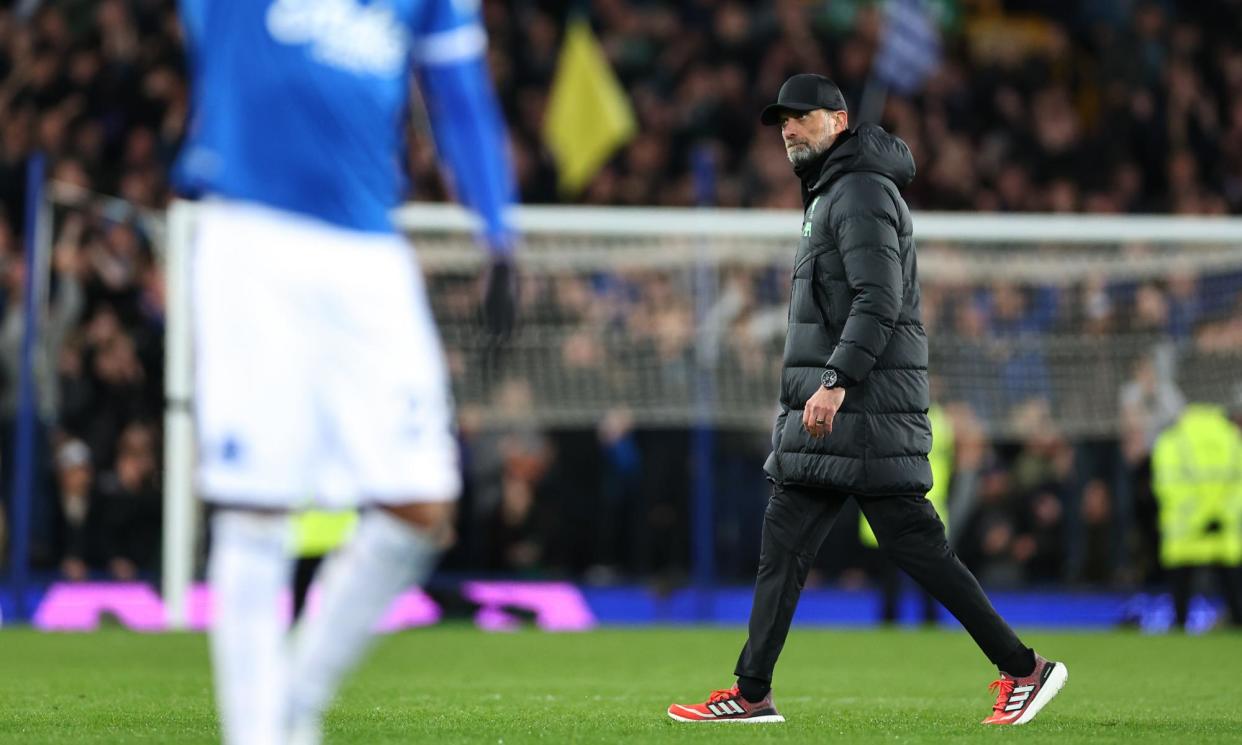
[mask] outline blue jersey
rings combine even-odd
[[[511,244],[506,212],[515,192],[504,128],[485,63],[486,36],[479,15],[479,0],[180,0],[190,53],[193,89],[190,130],[177,167],[176,180],[182,191],[257,202],[316,217],[341,226],[367,231],[393,231],[389,213],[404,196],[402,124],[407,111],[411,69],[416,73],[441,156],[450,165],[456,194],[483,217],[488,244],[501,251]]]

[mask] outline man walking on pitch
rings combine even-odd
[[[485,307],[491,332],[505,336],[513,320],[512,232],[506,216],[514,191],[504,129],[487,70],[480,4],[453,0],[181,0],[194,90],[190,138],[178,162],[178,181],[183,192],[211,197],[198,209],[192,259],[196,361],[199,491],[215,506],[208,571],[214,604],[211,651],[223,739],[229,745],[313,745],[321,740],[321,719],[346,674],[359,662],[383,613],[402,589],[427,580],[451,534],[451,519],[460,484],[447,367],[414,257],[388,216],[404,194],[402,123],[408,107],[411,71],[415,70],[441,154],[451,167],[455,192],[484,218],[481,240],[491,251]],[[278,601],[290,583],[293,529],[289,511],[304,508],[309,493],[321,509],[363,508],[350,541],[325,565],[318,612],[300,621],[289,645]]]
[[[850,132],[845,101],[836,85],[822,75],[802,74],[789,78],[760,118],[765,125],[780,125],[788,157],[803,185],[804,220],[794,265],[788,334],[784,354],[779,413],[765,470],[773,486],[763,525],[761,554],[747,640],[735,669],[736,686],[714,692],[705,703],[670,705],[668,716],[683,722],[784,722],[772,702],[771,681],[811,564],[845,501],[855,497],[884,552],[959,619],[1000,674],[993,711],[984,724],[1025,724],[1058,693],[1067,679],[1066,666],[1040,657],[1023,644],[990,603],[976,580],[948,547],[942,523],[925,496],[931,486],[927,340],[920,320],[920,297],[911,216],[899,190],[913,179],[915,168],[908,146],[876,125],[865,124]]]

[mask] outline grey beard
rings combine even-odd
[[[827,147],[822,147],[811,144],[792,151],[787,149],[787,156],[792,165],[798,167],[815,159],[825,151]]]

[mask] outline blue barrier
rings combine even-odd
[[[615,626],[744,626],[750,610],[751,588],[685,589],[660,595],[639,587],[583,588],[566,583],[482,581],[436,584],[432,595],[455,595],[470,602],[475,623],[486,630],[509,630],[531,618],[544,630],[586,630],[600,624]],[[1172,626],[1172,604],[1168,594],[1103,592],[1027,591],[991,593],[992,601],[1011,624],[1022,629],[1101,630],[1125,626],[1151,633],[1165,632]],[[134,630],[155,631],[164,629],[164,609],[156,591],[145,583],[57,583],[45,588],[30,588],[25,595],[36,627],[49,630],[91,630],[105,617]],[[872,590],[812,589],[804,593],[795,621],[796,626],[865,627],[878,624],[881,613],[881,594]],[[392,609],[389,630],[436,623],[440,617],[437,604],[414,588]],[[1222,617],[1223,608],[1213,600],[1197,596],[1192,603],[1189,630],[1192,634],[1209,630]],[[209,623],[207,589],[198,585],[192,594],[192,612],[197,608],[193,629],[204,629]],[[902,605],[901,624],[921,624],[920,600],[911,593]],[[12,593],[0,592],[0,611],[12,623]],[[943,628],[958,629],[957,622],[941,609],[939,623]],[[709,617],[702,616],[704,607],[713,609]]]

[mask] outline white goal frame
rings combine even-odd
[[[192,303],[189,276],[195,212],[194,203],[178,201],[168,209],[164,261],[166,283],[164,503],[162,591],[169,629],[185,629],[188,625],[188,596],[193,576],[200,509],[194,495],[192,472],[194,464]],[[1139,242],[1242,246],[1242,218],[1194,217],[943,213],[925,212],[914,214],[915,239],[922,244],[941,240],[961,244],[1032,244],[1055,243],[1090,244]],[[793,244],[803,215],[795,210],[758,210],[526,206],[515,209],[515,222],[523,233],[561,235],[761,238]],[[477,219],[457,205],[412,203],[395,210],[396,224],[407,233],[472,234],[478,227]],[[1030,273],[1071,282],[1082,275],[1045,262],[1045,266],[1030,268]],[[564,253],[531,253],[522,260],[551,264],[573,258]],[[926,267],[935,271],[958,271],[962,266]],[[478,261],[477,255],[461,261]]]

